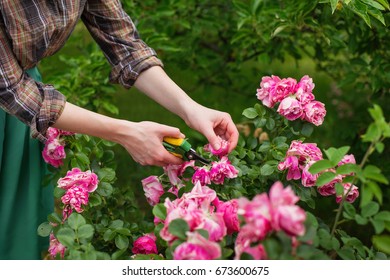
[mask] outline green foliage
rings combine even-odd
[[[389,194],[389,169],[386,163],[389,148],[390,126],[388,122],[390,78],[390,50],[387,43],[390,39],[387,25],[389,21],[389,4],[387,0],[311,1],[268,1],[244,0],[224,1],[122,0],[123,5],[134,21],[143,39],[156,49],[164,64],[190,76],[192,85],[188,90],[195,93],[199,100],[210,107],[224,105],[232,114],[253,103],[259,77],[289,70],[294,73],[301,70],[307,60],[316,67],[313,72],[324,73],[330,77],[332,84],[330,89],[321,93],[328,111],[324,127],[314,129],[313,125],[300,121],[288,122],[272,110],[259,104],[243,110],[242,115],[235,116],[241,133],[238,146],[228,157],[239,172],[239,176],[222,186],[214,186],[219,197],[226,200],[245,196],[249,198],[266,191],[277,180],[290,185],[299,197],[307,215],[305,235],[298,238],[300,244],[294,253],[287,237],[282,235],[271,236],[264,244],[267,252],[273,259],[386,259],[389,252],[390,215],[388,210]],[[37,230],[39,235],[47,236],[52,232],[61,243],[67,247],[66,259],[130,259],[133,241],[144,233],[155,232],[160,253],[170,258],[177,243],[164,252],[166,245],[159,236],[161,226],[153,227],[152,214],[162,220],[166,218],[166,208],[160,203],[152,208],[140,205],[140,198],[134,193],[141,183],[128,181],[125,185],[118,182],[118,156],[115,144],[83,135],[67,136],[66,145],[67,157],[62,168],[54,171],[46,180],[55,183],[72,167],[97,172],[100,181],[97,191],[90,195],[88,205],[81,214],[73,213],[64,223],[60,215],[62,189],[56,188],[57,208]],[[77,56],[62,53],[55,64],[44,61],[41,66],[45,79],[66,95],[69,101],[90,110],[111,115],[119,114],[113,94],[116,90],[108,81],[108,65],[96,44],[84,40],[84,32],[77,29],[69,44],[79,52]],[[305,141],[315,139],[327,158],[316,163],[309,169],[313,173],[321,173],[317,182],[317,187],[327,183],[339,175],[346,175],[344,182],[357,184],[362,192],[357,204],[346,203],[344,198],[334,213],[335,205],[318,196],[314,188],[303,188],[300,183],[286,180],[285,174],[277,169],[293,139]],[[175,220],[168,231],[185,241],[188,224],[182,220]],[[337,165],[341,158],[348,152],[356,153],[359,164]],[[224,257],[232,259],[234,240],[224,240],[222,244]],[[161,255],[137,255],[134,259],[162,259]],[[216,89],[223,92],[222,99],[210,92]],[[190,190],[192,186],[188,185],[180,191],[179,196]],[[345,196],[339,184],[336,194]],[[139,172],[149,176],[146,169]],[[367,120],[369,115],[373,120],[370,124]],[[59,62],[66,67],[57,67]],[[282,65],[275,69],[278,62]]]

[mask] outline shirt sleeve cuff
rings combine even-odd
[[[31,128],[31,137],[35,138],[44,143],[47,139],[46,134],[47,129],[55,123],[61,114],[65,106],[66,100],[65,96],[58,91],[51,85],[45,85],[43,91],[43,101],[39,111],[37,115],[33,119],[30,126]]]

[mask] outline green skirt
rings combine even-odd
[[[39,141],[31,138],[29,127],[24,124],[15,117],[8,114],[0,109],[0,259],[7,260],[15,260],[20,259],[25,260],[42,259],[43,254],[47,251],[49,242],[48,238],[42,238],[37,235],[37,228],[42,222],[47,221],[47,215],[53,211],[54,205],[53,188],[48,186],[43,186],[42,181],[47,169],[46,163],[43,160],[41,153],[43,146]],[[38,81],[42,81],[38,69],[34,68],[27,71],[31,77]]]

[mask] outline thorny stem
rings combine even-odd
[[[340,223],[339,222],[340,217],[342,212],[343,206],[347,196],[351,190],[357,178],[357,176],[355,175],[352,182],[351,181],[351,185],[346,194],[342,196],[342,199],[337,210],[337,214],[336,215],[334,224],[331,232],[331,236],[333,237],[335,233],[337,227]],[[381,142],[382,138],[381,140],[371,142],[371,143],[364,156],[359,166],[361,168],[364,166],[368,159],[368,158],[370,155],[374,150],[374,148],[377,142]]]

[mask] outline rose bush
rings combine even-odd
[[[45,180],[56,185],[73,168],[96,174],[99,182],[96,190],[75,192],[63,203],[61,199],[67,191],[59,187],[55,187],[56,211],[37,229],[40,235],[50,237],[49,257],[72,259],[161,259],[165,258],[188,259],[194,258],[343,259],[370,259],[387,258],[390,251],[390,221],[388,207],[388,168],[382,159],[388,149],[385,142],[390,137],[388,113],[388,37],[389,6],[387,1],[307,1],[191,1],[140,1],[124,0],[123,4],[133,18],[144,39],[154,47],[167,65],[190,71],[192,81],[201,92],[192,91],[206,104],[213,103],[213,95],[208,95],[211,86],[219,105],[218,89],[222,89],[223,99],[238,104],[246,102],[248,96],[254,97],[253,73],[264,75],[256,92],[260,103],[244,110],[244,122],[236,124],[241,132],[239,146],[227,156],[222,149],[217,153],[206,147],[198,149],[203,155],[218,162],[224,155],[228,168],[221,168],[213,181],[210,176],[211,166],[196,166],[192,161],[183,166],[166,168],[157,175],[144,167],[145,181],[121,183],[116,177],[118,160],[114,144],[82,135],[54,136],[59,142],[44,151],[58,169],[50,168],[53,173]],[[119,111],[113,104],[111,94],[117,90],[108,83],[108,66],[96,45],[81,43],[88,40],[81,32],[71,46],[82,52],[79,57],[60,56],[59,60],[67,66],[62,72],[57,63],[43,75],[66,94],[69,101],[98,112],[115,114]],[[307,61],[317,67],[311,72],[328,73],[332,78],[329,92],[315,100],[313,80],[309,77],[280,78],[268,72],[296,72],[306,68]],[[287,203],[277,210],[270,206],[276,181],[300,199],[295,204]],[[166,199],[173,212],[182,218],[176,219],[170,213],[168,229],[162,234],[174,240],[171,244],[159,235],[167,219]],[[143,186],[149,207],[143,206],[134,190]],[[259,202],[269,206],[250,215],[250,206]],[[314,151],[291,150],[298,143]],[[73,212],[64,220],[63,210],[67,204]],[[314,125],[323,133],[316,139],[312,135]],[[240,113],[242,109],[227,102],[229,110]],[[217,197],[208,205],[206,199],[214,196],[214,191]],[[194,216],[189,215],[186,207],[193,207]],[[201,192],[205,191],[202,204],[198,205]],[[327,112],[321,101],[331,106]],[[198,193],[190,194],[196,184]],[[348,142],[350,147],[338,146]]]
[[[360,196],[358,185],[365,191],[378,183],[389,184],[377,166],[367,165],[368,158],[382,140],[390,136],[390,127],[385,121],[379,105],[369,110],[374,120],[362,138],[371,145],[359,165],[353,154],[348,154],[348,147],[321,149],[317,143],[305,142],[312,132],[310,121],[315,125],[323,122],[325,109],[310,111],[312,118],[300,117],[291,121],[291,114],[282,114],[279,109],[287,98],[298,100],[298,94],[310,96],[299,101],[312,103],[314,99],[314,83],[310,77],[304,76],[298,84],[291,78],[282,79],[274,77],[263,77],[256,95],[261,102],[242,111],[247,120],[244,125],[254,133],[241,133],[239,144],[235,150],[227,155],[227,143],[222,139],[222,147],[216,151],[208,144],[198,148],[198,152],[212,163],[206,165],[191,161],[165,167],[161,175],[150,175],[141,181],[145,195],[153,214],[149,221],[136,222],[130,218],[126,210],[126,200],[136,203],[134,199],[113,188],[116,173],[108,164],[113,161],[112,155],[106,162],[104,150],[110,143],[70,133],[61,140],[67,150],[60,173],[65,172],[63,177],[57,178],[58,211],[49,216],[49,221],[42,224],[38,231],[43,236],[50,236],[49,256],[53,258],[82,259],[252,259],[369,259],[386,258],[388,253],[384,236],[389,224],[390,212],[380,210],[382,195],[380,189],[375,189],[372,194]],[[354,222],[361,226],[372,225],[376,233],[370,245],[342,228],[342,224]],[[325,196],[334,196],[335,218],[326,222],[316,208]],[[61,133],[49,130],[48,139],[57,139]],[[300,116],[306,116],[308,108],[300,105]],[[360,198],[360,205],[353,205]],[[116,204],[124,207],[119,210]],[[279,102],[279,108],[274,108]]]

